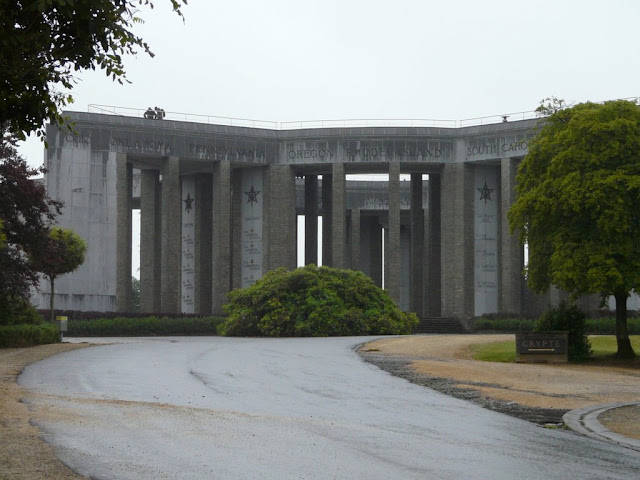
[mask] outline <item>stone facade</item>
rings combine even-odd
[[[509,233],[506,214],[514,199],[515,173],[535,129],[535,119],[465,128],[395,128],[381,127],[291,130],[285,131],[70,112],[74,133],[48,126],[47,185],[50,195],[67,203],[59,224],[76,230],[89,242],[88,260],[79,271],[60,280],[57,286],[59,308],[127,311],[131,306],[131,239],[132,209],[141,209],[141,306],[149,312],[220,314],[230,289],[248,285],[275,267],[295,268],[298,237],[296,215],[305,215],[305,263],[317,263],[320,251],[325,265],[362,270],[378,284],[384,286],[399,305],[424,317],[467,317],[490,312],[526,313],[528,295],[522,275],[523,252],[517,238]],[[349,180],[349,174],[388,173],[389,181],[366,182]],[[38,302],[44,303],[49,294],[44,284]],[[318,240],[318,216],[322,217],[322,239]],[[550,298],[535,301],[536,307],[551,302]]]

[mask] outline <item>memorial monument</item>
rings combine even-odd
[[[94,113],[66,112],[74,124],[73,131],[49,125],[47,131],[46,184],[50,195],[66,203],[59,223],[78,232],[88,243],[87,259],[83,268],[59,281],[56,304],[65,309],[127,311],[131,309],[132,209],[141,209],[140,259],[141,309],[146,312],[220,314],[230,289],[250,285],[272,268],[296,268],[297,215],[305,215],[305,263],[317,263],[320,248],[324,265],[361,270],[386,289],[404,310],[414,311],[421,317],[467,317],[494,312],[524,313],[525,305],[547,305],[550,297],[524,302],[527,291],[522,274],[524,257],[518,238],[509,232],[506,214],[514,198],[515,174],[536,126],[537,118],[465,127],[382,127],[281,129],[277,126],[247,127]],[[387,182],[358,182],[347,180],[349,174],[388,173]],[[317,217],[322,216],[322,239],[318,242]],[[49,297],[45,287],[40,295],[42,304]]]

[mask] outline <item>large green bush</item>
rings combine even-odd
[[[361,272],[309,265],[292,271],[281,268],[270,272],[252,286],[232,291],[229,295],[230,302],[224,307],[229,317],[220,327],[219,332],[224,335],[239,336],[328,336],[390,334],[411,334],[419,322],[415,314],[403,313],[393,302],[386,292],[376,286],[370,278]]]
[[[0,326],[0,348],[10,348],[29,347],[44,344],[58,343],[60,340],[60,333],[57,325],[47,324],[38,325],[26,324],[19,325],[6,325]]]
[[[564,303],[557,307],[551,308],[544,312],[534,323],[534,331],[538,332],[549,331],[568,331],[568,353],[569,359],[580,359],[588,357],[591,352],[591,346],[588,338],[585,333],[585,323],[586,317],[584,313],[574,305],[568,305]]]

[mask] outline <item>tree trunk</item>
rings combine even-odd
[[[50,322],[53,324],[55,320],[54,313],[54,283],[55,279],[54,277],[50,277],[51,294],[50,295]]]
[[[618,358],[626,359],[635,357],[635,354],[631,345],[627,327],[627,304],[628,292],[620,293],[614,295],[616,302],[616,337],[618,350],[616,356]]]

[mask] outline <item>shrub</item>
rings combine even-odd
[[[585,333],[585,322],[586,318],[585,314],[574,305],[569,306],[563,303],[559,307],[551,308],[544,312],[535,322],[534,327],[534,331],[538,332],[547,331],[568,331],[568,355],[569,359],[580,359],[588,357],[591,352],[591,345]]]
[[[271,271],[252,286],[232,291],[229,295],[230,302],[224,307],[229,317],[220,327],[219,332],[224,335],[236,336],[328,336],[412,333],[419,321],[415,315],[402,312],[393,302],[386,292],[375,285],[371,279],[361,272],[309,265],[290,272],[283,268]]]
[[[150,336],[193,335],[216,335],[218,326],[224,321],[220,317],[184,317],[174,318],[149,316],[144,318],[134,318],[126,317],[106,318],[90,320],[69,320],[66,336],[81,337],[112,336]]]
[[[43,323],[43,318],[27,299],[20,297],[5,297],[0,300],[0,325],[9,325],[26,324],[37,325]]]
[[[16,348],[29,347],[44,344],[58,343],[60,339],[60,333],[57,325],[47,324],[38,325],[28,324],[23,324],[19,325],[8,325],[0,326],[0,348]]]
[[[515,317],[511,318],[496,318],[489,316],[483,316],[481,317],[477,317],[473,319],[472,329],[475,331],[491,330],[508,332],[525,331],[531,331],[533,328],[533,320],[526,318],[519,318]]]
[[[588,318],[586,321],[586,332],[592,334],[615,335],[616,330],[615,323],[615,318],[611,317],[601,317],[597,318]],[[636,335],[640,334],[640,318],[634,317],[636,318],[630,317],[627,321],[628,334],[632,335]]]

